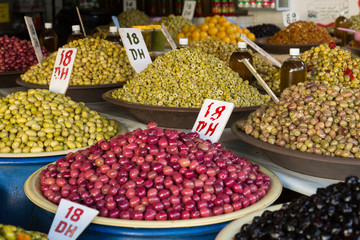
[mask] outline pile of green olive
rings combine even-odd
[[[74,102],[68,97],[62,94],[57,94],[44,89],[30,89],[26,92],[18,91],[0,99],[0,153],[32,153],[56,151],[86,147],[92,145],[102,139],[109,139],[117,135],[118,130],[118,126],[116,122],[101,115],[95,111],[91,110],[83,103]]]

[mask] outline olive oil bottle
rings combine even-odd
[[[337,29],[338,27],[347,28],[348,28],[348,22],[344,12],[341,12],[339,17],[335,20],[334,29],[334,33],[337,38],[341,39],[342,42],[341,45],[344,46],[347,44],[348,33],[346,31],[342,31]]]
[[[121,38],[117,30],[117,27],[115,26],[110,26],[110,29],[109,27],[110,32],[106,37],[105,39],[116,44],[124,45],[123,44]]]
[[[40,45],[45,47],[50,53],[58,50],[58,37],[56,33],[52,28],[52,23],[45,23],[45,30],[41,32],[39,37]]]
[[[307,77],[307,71],[305,63],[299,58],[300,50],[297,48],[290,48],[290,57],[284,61],[281,67],[280,72],[280,90],[281,92],[286,88],[299,83],[299,82],[303,82],[306,81]]]
[[[80,25],[72,25],[72,32],[73,30],[72,34],[68,37],[67,42],[68,43],[73,41],[76,40],[85,38],[85,36],[81,33],[80,29]]]
[[[238,49],[232,53],[232,54],[229,61],[229,67],[234,71],[238,73],[240,77],[244,80],[248,80],[250,83],[252,80],[253,76],[249,69],[246,66],[241,60],[246,59],[252,64],[253,64],[253,60],[251,55],[247,50],[247,46],[245,42],[238,42]]]

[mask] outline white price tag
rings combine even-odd
[[[51,79],[49,87],[49,90],[56,93],[60,93],[65,94],[67,90],[69,83],[75,60],[77,52],[77,48],[60,48],[58,50]]]
[[[71,201],[65,199],[61,199],[60,203],[48,234],[48,240],[75,240],[85,229],[90,223],[94,217],[98,215],[99,211]]]
[[[148,65],[152,63],[149,53],[142,35],[141,33],[141,29],[131,28],[120,28],[119,31],[123,44],[130,62],[132,66],[138,74],[148,66]]]
[[[43,59],[43,55],[41,50],[41,46],[39,41],[33,21],[31,17],[24,16],[25,21],[30,37],[32,44],[35,50],[36,55],[41,67],[42,67]]]
[[[234,107],[233,103],[209,99],[205,99],[201,109],[194,125],[192,129],[193,132],[198,132],[201,138],[211,140],[213,143],[219,140],[224,129],[232,112]]]
[[[281,13],[283,14],[283,23],[285,27],[286,27],[292,23],[300,20],[299,14],[297,12],[293,11],[289,11]]]
[[[169,32],[163,23],[161,25],[161,29],[165,37],[169,43],[172,49],[176,49],[177,47],[171,36]]]
[[[192,1],[188,0],[189,1],[185,1],[184,4],[182,13],[182,17],[183,17],[191,21],[193,17],[196,5],[196,1]]]
[[[124,0],[123,3],[123,8],[124,10],[122,11],[125,11],[133,9],[137,9],[137,4],[136,0]]]

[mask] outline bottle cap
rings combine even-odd
[[[52,27],[52,23],[47,23],[49,22],[45,23],[45,28],[47,29],[51,29]]]
[[[116,33],[117,31],[117,27],[115,26],[110,26],[110,28],[109,28],[111,33]]]
[[[345,11],[341,11],[340,14],[340,16],[345,16]]]
[[[246,48],[247,46],[246,42],[240,42],[242,41],[238,42],[238,48]]]
[[[290,52],[289,50],[291,56],[292,55],[293,56],[294,55],[298,56],[300,53],[300,49],[298,48],[290,48]]]
[[[72,25],[72,31],[80,31],[80,26],[78,25]]]
[[[187,45],[188,43],[188,38],[180,38],[179,40],[179,44],[182,45]]]

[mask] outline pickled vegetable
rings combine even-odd
[[[257,89],[249,85],[248,81],[244,81],[221,60],[198,49],[186,47],[181,49],[176,49],[157,58],[154,62],[128,82],[121,88],[114,91],[112,96],[123,101],[156,106],[177,107],[186,107],[199,108],[206,98],[232,102],[238,107],[252,106],[261,104],[270,101],[269,96],[260,94]]]
[[[57,94],[44,89],[30,89],[26,92],[18,91],[0,99],[0,153],[31,153],[56,151],[86,147],[93,144],[101,139],[109,139],[117,135],[118,129],[116,122],[105,117],[87,107],[82,102],[78,103],[71,100],[71,98],[61,94]]]
[[[135,72],[128,59],[124,47],[118,44],[115,44],[106,40],[97,38],[86,38],[84,39],[76,40],[65,45],[61,48],[78,48],[73,70],[70,80],[70,85],[94,85],[116,83],[124,82],[132,78]],[[49,85],[55,62],[57,52],[55,52],[45,59],[44,60],[42,69],[39,64],[30,68],[27,72],[21,75],[22,81],[43,85]]]

